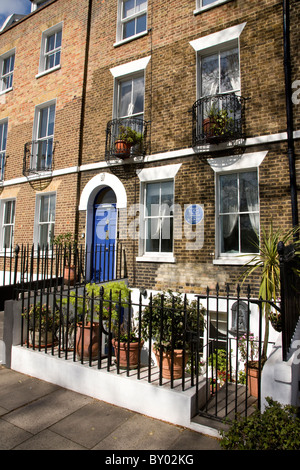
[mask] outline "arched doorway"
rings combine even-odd
[[[98,270],[93,252],[93,248],[95,240],[96,225],[101,221],[96,219],[99,217],[104,223],[105,219],[104,212],[101,212],[101,204],[107,204],[115,207],[115,218],[117,227],[117,214],[119,210],[125,210],[127,206],[127,196],[125,188],[122,182],[114,175],[104,172],[96,175],[90,179],[84,187],[81,194],[78,211],[86,211],[85,233],[84,234],[86,242],[86,279],[92,281],[93,277],[97,279],[97,272]],[[104,225],[103,229],[99,229],[100,235],[99,240],[105,234],[104,240],[107,235]],[[102,209],[108,209],[103,206]],[[111,237],[110,233],[108,232],[109,237]],[[97,218],[94,217],[97,213]],[[100,207],[96,208],[98,204]]]
[[[114,279],[115,275],[116,249],[117,223],[116,195],[110,187],[103,187],[98,193],[95,198],[94,204],[93,233],[93,249],[92,270],[92,278],[93,282],[102,282]]]

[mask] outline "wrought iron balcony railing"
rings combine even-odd
[[[145,156],[147,147],[147,129],[148,123],[142,119],[131,117],[132,118],[114,119],[108,122],[106,132],[106,142],[105,155],[106,161],[113,163],[118,163],[130,159],[130,161],[140,161]]]
[[[51,172],[53,169],[53,160],[55,147],[55,143],[52,138],[45,138],[34,141],[29,142],[25,144],[24,149],[23,173],[26,177],[30,174],[38,174],[42,172]]]
[[[192,108],[193,118],[193,147],[205,144],[218,144],[222,142],[237,140],[243,138],[244,99],[233,93],[208,96],[201,98],[195,102]]]

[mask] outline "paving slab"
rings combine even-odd
[[[38,379],[34,379],[6,368],[0,365],[0,450],[94,450],[120,452],[124,451],[181,450],[221,450],[218,440],[193,431],[142,415],[66,389],[48,383]]]
[[[33,434],[35,434],[45,429],[64,418],[68,415],[74,412],[92,400],[93,399],[64,389],[58,389],[44,396],[39,399],[32,402],[27,405],[17,409],[1,417],[5,420]]]

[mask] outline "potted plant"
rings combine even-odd
[[[74,312],[70,308],[66,307],[67,303],[67,299],[63,298],[61,303],[60,312],[61,310],[60,319],[60,327],[59,332],[61,344],[64,351],[73,351],[75,346],[75,331],[76,327],[75,322],[75,316]]]
[[[246,269],[242,275],[243,282],[253,273],[259,270],[261,275],[260,279],[259,296],[263,301],[262,306],[265,318],[265,328],[263,348],[261,357],[263,365],[267,358],[267,353],[269,333],[269,322],[272,309],[270,302],[275,303],[280,295],[280,265],[279,256],[277,248],[279,242],[281,241],[285,244],[294,240],[295,234],[299,232],[299,228],[293,228],[285,232],[280,229],[274,230],[272,220],[268,231],[264,228],[262,228],[261,236],[259,241],[253,243],[255,249],[258,253],[249,261],[245,265]]]
[[[125,312],[126,307],[130,307],[130,297],[131,291],[124,281],[112,281],[102,285],[103,307],[103,317],[109,329],[113,334],[112,343],[117,363],[120,368],[127,368],[132,369],[137,368],[138,365],[140,352],[144,342],[138,333],[137,325],[134,326],[128,318],[130,315],[130,311],[127,318]]]
[[[141,145],[143,140],[143,134],[134,130],[129,126],[120,126],[120,130],[119,135],[115,143],[115,154],[120,158],[124,159],[129,158],[130,154],[131,148],[136,145]]]
[[[100,291],[100,287],[94,284],[87,284],[85,287],[86,291],[85,295],[79,295],[73,291],[70,294],[70,301],[75,307],[77,309],[78,315],[76,339],[76,351],[78,359],[82,360],[97,359],[99,348],[99,337],[100,333],[99,320],[99,313],[100,307],[99,302],[93,302],[92,300],[96,298]]]
[[[229,359],[227,354],[224,349],[219,349],[209,356],[208,362],[211,367],[212,372],[211,385],[214,385],[211,388],[213,394],[217,388],[222,387],[227,380],[230,379],[229,366]]]
[[[55,335],[59,324],[59,313],[58,309],[53,312],[50,306],[46,304],[41,304],[39,301],[35,304],[31,304],[29,309],[24,309],[22,316],[26,319],[30,335],[29,342],[30,346],[34,346],[39,345],[39,347],[44,347],[52,345],[55,339]]]
[[[258,398],[258,387],[260,372],[258,357],[259,354],[258,339],[253,333],[246,333],[240,337],[238,341],[238,347],[242,361],[244,361],[245,365],[245,371],[247,374],[247,378],[249,390],[250,395]]]
[[[208,143],[216,143],[221,142],[224,138],[232,133],[231,129],[233,121],[229,114],[228,110],[224,109],[218,109],[214,103],[210,110],[207,118],[203,120],[202,127],[204,135]]]
[[[112,344],[114,348],[116,360],[117,363],[121,369],[136,369],[139,363],[140,353],[144,343],[144,340],[140,338],[140,336],[138,333],[137,327],[132,325],[130,328],[130,333],[123,324],[120,325],[120,329],[116,328],[114,330],[114,336],[112,340]]]
[[[64,253],[65,258],[64,269],[64,283],[73,286],[75,283],[76,269],[74,264],[72,264],[72,252],[75,256],[76,250],[76,240],[74,235],[72,232],[68,232],[59,235],[53,238],[51,242],[54,245],[61,247]]]
[[[162,377],[167,378],[171,378],[171,366],[173,361],[173,379],[182,378],[182,372],[186,365],[188,360],[188,342],[186,336],[187,327],[189,331],[197,333],[198,329],[201,331],[204,325],[204,314],[205,310],[200,304],[199,313],[196,300],[190,301],[185,297],[178,293],[173,293],[169,291],[151,296],[149,305],[143,310],[141,331],[142,329],[142,335],[145,340],[154,340],[153,349],[157,362],[158,366],[162,365]]]

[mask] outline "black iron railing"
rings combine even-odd
[[[192,138],[194,147],[206,144],[218,144],[221,142],[231,141],[243,138],[244,99],[233,93],[208,96],[201,98],[195,102],[192,108],[193,120],[193,133]]]
[[[163,356],[162,352],[166,338],[166,331],[172,332],[167,341],[172,345],[178,335],[176,331],[176,317],[182,316],[184,321],[188,315],[188,308],[184,307],[186,303],[186,295],[179,311],[175,306],[166,305],[163,293],[157,306],[150,293],[149,302],[144,302],[142,292],[137,302],[132,301],[131,292],[125,300],[123,291],[118,293],[117,286],[112,290],[108,285],[89,284],[84,286],[64,290],[58,289],[22,290],[19,295],[22,306],[21,345],[36,350],[76,362],[84,363],[109,372],[124,373],[157,385],[169,384],[171,388],[179,387],[183,390],[195,384],[195,350],[188,327],[184,332],[180,365],[175,364],[177,352],[173,346],[169,348],[168,364],[170,368],[169,373],[165,376],[165,370],[162,366]],[[145,351],[146,357],[140,353],[145,342],[142,333],[143,317],[148,308],[148,323],[150,338]],[[132,342],[136,346],[139,352],[136,358],[132,358]],[[156,361],[152,356],[151,351],[155,341],[157,345]],[[151,332],[155,324],[157,336],[152,339]],[[199,318],[203,311],[199,308],[193,312]],[[159,331],[157,332],[157,313],[162,317],[159,323]],[[185,368],[189,356],[188,374]],[[126,351],[122,358],[122,349]]]
[[[132,118],[126,118],[114,119],[108,122],[106,132],[106,144],[105,153],[106,161],[115,163],[124,161],[128,159],[140,161],[145,155],[148,147],[147,136],[148,127],[149,123],[139,118],[130,117]]]
[[[53,138],[44,138],[38,140],[29,142],[25,144],[24,148],[23,171],[24,176],[27,176],[31,174],[38,174],[42,172],[51,172],[53,169],[53,161],[55,149],[56,142],[53,141]]]
[[[45,282],[52,286],[58,285],[63,282],[66,285],[81,285],[91,281],[96,282],[103,282],[118,279],[123,279],[127,277],[127,269],[125,249],[120,242],[115,244],[91,246],[73,245],[48,245],[44,246],[34,245],[23,245],[4,249],[2,253],[0,271],[1,271],[0,284],[0,289],[10,286],[24,288],[24,285],[33,286],[35,282],[38,282],[41,288]]]
[[[287,361],[293,336],[300,317],[300,265],[299,258],[296,254],[296,250],[295,245],[291,245],[285,246],[283,242],[278,243],[278,250],[280,265],[281,304],[282,342],[282,353],[283,361]]]

